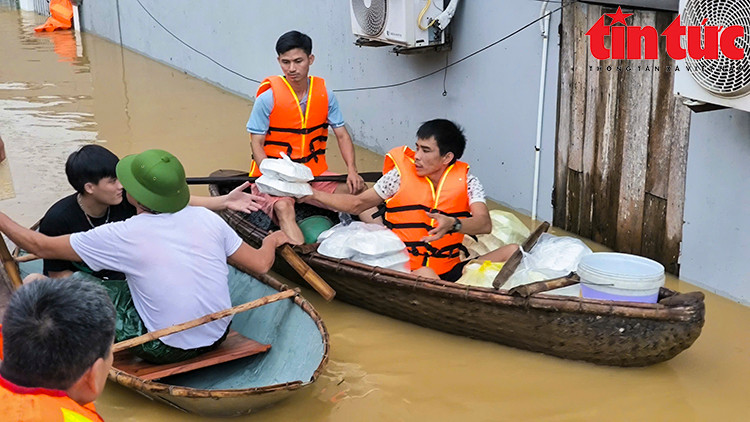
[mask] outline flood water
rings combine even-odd
[[[744,421],[750,419],[750,398],[746,389],[750,375],[750,309],[707,292],[704,331],[693,346],[670,361],[645,368],[612,368],[561,359],[442,333],[384,317],[337,301],[328,304],[308,288],[304,293],[323,317],[331,336],[330,362],[318,381],[289,400],[254,415],[234,419],[238,421],[304,420],[309,421],[473,421],[528,420],[553,421],[646,420],[671,421]],[[0,169],[0,209],[27,227],[37,220],[54,201],[72,191],[64,176],[64,163],[69,153],[86,143],[99,143],[121,156],[152,148],[168,149],[182,160],[189,176],[201,176],[219,168],[249,169],[251,147],[244,127],[252,105],[249,101],[91,35],[67,31],[36,35],[32,28],[44,20],[34,14],[0,7],[0,135],[5,141],[9,159]],[[107,421],[194,421],[211,419],[189,415],[110,383],[95,404]],[[358,149],[359,171],[379,170],[383,158]],[[699,290],[684,282],[670,278],[667,286],[680,291]],[[333,171],[343,169],[335,150],[330,152]],[[206,193],[205,188],[197,188],[194,193]]]

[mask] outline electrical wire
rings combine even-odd
[[[425,13],[426,13],[432,2],[432,0],[428,0],[424,7],[418,16],[417,22],[417,26],[422,30],[425,31],[432,26],[435,22],[435,20],[431,20],[430,22],[426,27],[422,26],[421,21]]]
[[[507,35],[465,56],[464,57],[426,74],[400,82],[375,86],[337,89],[331,90],[334,92],[348,92],[363,91],[398,87],[421,80],[452,67],[514,36],[525,29],[553,14],[576,2],[578,0],[564,1],[560,2],[561,6],[533,20]],[[141,2],[141,0],[135,0],[148,15],[157,24],[170,35],[188,48],[209,60],[229,72],[246,80],[261,84],[260,80],[254,79],[246,76],[220,63],[211,57],[193,47],[181,39],[155,18]]]
[[[220,67],[235,75],[240,77],[246,80],[254,82],[259,84],[262,82],[260,80],[254,79],[246,76],[220,63],[211,57],[193,47],[181,39],[176,35],[168,29],[151,14],[141,2],[140,0],[135,0],[140,6],[157,24],[174,38],[181,43],[191,50],[206,58]]]

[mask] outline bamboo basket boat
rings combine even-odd
[[[289,299],[269,304],[233,316],[231,329],[245,337],[271,347],[263,353],[159,379],[147,380],[129,372],[117,363],[126,361],[115,354],[115,362],[109,374],[109,380],[158,401],[163,402],[189,413],[215,417],[237,416],[256,412],[290,396],[315,382],[328,362],[330,346],[328,332],[320,316],[310,303],[298,294]],[[233,306],[290,289],[269,275],[261,275],[256,278],[230,266],[229,286]],[[18,263],[23,277],[32,272],[41,272],[41,260]],[[0,300],[4,299],[4,293],[10,292],[10,282],[0,285]],[[1,276],[5,282],[8,276],[3,269]],[[7,304],[0,302],[0,313]]]
[[[327,257],[315,252],[316,244],[296,248],[300,256],[336,290],[336,298],[353,305],[394,318],[437,330],[564,358],[614,366],[646,366],[669,360],[692,345],[701,333],[705,315],[704,296],[699,292],[682,294],[662,287],[657,304],[606,301],[539,293],[520,298],[507,290],[467,286],[424,278],[346,260]],[[266,234],[265,230],[258,227],[250,215],[233,211],[219,213],[248,243],[258,245]],[[299,277],[278,258],[273,269],[292,280],[300,281]],[[219,195],[220,186],[209,185],[211,195]],[[216,171],[211,177],[225,176],[232,171]],[[222,190],[232,186],[221,186]]]

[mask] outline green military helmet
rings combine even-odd
[[[304,236],[304,244],[311,244],[317,242],[319,235],[333,226],[332,221],[327,217],[318,215],[314,215],[297,222]]]
[[[155,149],[151,149],[138,154],[127,156],[120,160],[116,167],[116,174],[124,189],[138,202],[151,210],[166,213],[173,213],[181,210],[188,204],[190,195],[183,166],[175,156],[166,151]]]

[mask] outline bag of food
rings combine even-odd
[[[473,260],[464,267],[462,277],[455,283],[472,286],[485,287],[492,287],[492,283],[504,264],[503,262],[499,262],[485,261],[481,262],[477,260]]]
[[[279,179],[263,174],[255,182],[260,192],[274,196],[285,197],[292,197],[299,198],[311,195],[313,194],[311,186],[307,183],[290,182]]]
[[[523,252],[523,257],[518,269],[502,288],[507,289],[521,285],[543,280],[564,276],[577,269],[578,264],[582,257],[592,253],[591,249],[578,238],[564,236],[558,237],[545,232],[540,237],[536,244],[530,253]]]
[[[409,259],[405,246],[398,236],[384,226],[355,221],[347,225],[339,224],[320,234],[318,238],[319,243],[318,253],[331,257],[349,259],[369,265],[393,269],[406,272],[410,270],[408,263]]]
[[[313,180],[312,170],[303,164],[292,161],[284,152],[281,152],[281,158],[268,158],[263,160],[259,166],[261,173],[274,179],[279,179],[287,182],[306,183]]]
[[[520,244],[529,236],[530,231],[522,221],[514,214],[510,212],[501,210],[492,210],[489,212],[492,224],[492,233],[479,235],[475,241],[471,236],[465,236],[463,244],[470,252],[470,256],[475,256],[482,255],[506,245],[511,244]]]

